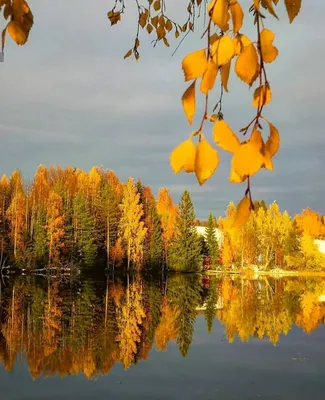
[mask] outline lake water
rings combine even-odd
[[[233,276],[217,277],[202,277],[195,275],[170,275],[168,279],[131,277],[81,277],[63,280],[30,277],[6,278],[1,283],[0,387],[1,400],[142,399],[224,399],[235,400],[270,399],[320,400],[325,398],[325,303],[319,301],[319,297],[325,293],[325,280],[320,278],[248,279]]]

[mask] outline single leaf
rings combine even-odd
[[[107,14],[112,26],[118,23],[121,19],[121,14],[120,12],[116,12],[110,11],[111,12],[107,12],[109,13]]]
[[[278,50],[273,44],[273,42],[275,35],[273,32],[267,29],[263,29],[260,35],[261,47],[261,54],[264,62],[268,63],[272,63],[274,61],[278,54]]]
[[[198,144],[196,150],[195,169],[195,173],[198,181],[200,185],[203,185],[214,173],[219,163],[219,158],[217,150],[213,148],[207,140],[201,135],[201,140]]]
[[[246,36],[242,34],[237,34],[233,40],[234,43],[235,55],[237,55],[241,54],[244,49],[252,43],[250,39]]]
[[[131,49],[124,55],[124,59],[125,59],[131,56],[132,52],[132,49]]]
[[[196,80],[193,81],[193,82],[187,89],[184,93],[182,97],[182,103],[184,111],[190,125],[192,125],[193,120],[195,113],[196,107],[196,103],[195,86]]]
[[[11,20],[7,26],[7,28],[8,32],[17,45],[23,45],[26,43],[28,35],[21,24],[17,22],[12,20],[12,22]]]
[[[241,6],[239,2],[237,1],[234,2],[229,4],[231,5],[229,6],[233,25],[233,32],[236,33],[241,29],[243,21],[244,14]]]
[[[256,49],[253,43],[246,47],[238,57],[236,61],[235,67],[235,71],[239,78],[243,81],[250,84],[255,80],[258,74],[259,68],[258,57]]]
[[[231,66],[231,59],[228,63],[224,64],[221,68],[221,82],[226,92],[228,92],[228,83]]]
[[[170,45],[166,37],[163,37],[163,41],[166,47],[170,47]]]
[[[214,86],[218,71],[218,67],[213,61],[209,60],[207,66],[207,68],[203,75],[201,82],[200,89],[203,94],[207,95],[208,93]]]
[[[284,0],[285,5],[289,19],[290,23],[294,22],[293,21],[299,13],[301,8],[301,0]]]
[[[151,23],[156,29],[158,25],[158,17],[157,15],[151,18]]]
[[[271,122],[267,121],[269,125],[270,131],[270,135],[267,140],[265,146],[266,151],[269,152],[270,156],[272,157],[278,152],[280,145],[280,137],[278,129],[274,126]]]
[[[239,228],[245,224],[248,220],[250,216],[251,210],[251,206],[249,198],[245,195],[239,203],[237,207],[235,218],[233,226],[235,228]]]
[[[153,5],[155,11],[159,11],[161,7],[161,5],[160,0],[156,0]]]
[[[205,71],[207,67],[207,63],[206,54],[205,48],[197,51],[190,53],[186,56],[185,57],[182,62],[182,68],[184,73],[185,79],[185,81],[195,79],[202,76]]]
[[[224,32],[228,30],[229,28],[228,19],[229,21],[229,7],[228,0],[212,0],[209,5],[208,8],[208,13],[212,12],[212,13],[211,17],[213,22]]]
[[[216,144],[224,150],[233,153],[239,148],[240,144],[240,142],[238,138],[228,125],[224,120],[219,120],[214,124],[213,133],[213,139]]]
[[[190,138],[183,142],[173,150],[170,156],[170,163],[173,170],[175,174],[178,174],[183,168],[186,173],[194,172],[195,168],[196,147]]]
[[[146,28],[148,33],[149,33],[150,35],[153,30],[153,26],[151,24],[147,24]]]
[[[213,59],[213,60],[218,66],[219,67],[229,62],[235,54],[234,44],[232,39],[227,35],[224,35],[219,38],[211,47],[211,52]]]
[[[171,31],[173,26],[172,27],[172,22],[168,19],[166,23],[166,27],[165,25],[167,31],[170,32]]]
[[[2,32],[2,39],[1,50],[3,53],[4,49],[6,36],[6,33],[7,27],[5,27]]]
[[[159,26],[156,30],[158,40],[160,40],[165,37],[166,33],[166,31],[163,25],[159,25]]]
[[[254,96],[252,106],[255,108],[259,108],[263,105],[266,105],[271,101],[272,97],[272,92],[268,84],[266,84],[259,86],[254,92]]]

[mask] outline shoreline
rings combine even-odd
[[[297,276],[314,276],[325,277],[325,271],[277,271],[279,270],[274,271],[270,270],[271,271],[250,271],[246,276],[246,272],[239,270],[230,271],[214,270],[209,270],[207,271],[202,271],[203,274],[210,275],[240,275],[249,277],[250,273],[253,276],[270,276],[274,277]]]

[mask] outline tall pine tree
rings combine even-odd
[[[207,225],[205,230],[206,238],[206,245],[208,250],[208,254],[210,258],[210,260],[211,266],[215,268],[217,264],[218,260],[218,242],[216,233],[215,228],[216,228],[215,221],[215,220],[211,212],[210,212]]]
[[[179,204],[179,214],[177,218],[176,227],[177,232],[170,250],[168,266],[171,270],[182,272],[194,272],[200,270],[202,261],[200,244],[200,240],[194,225],[195,217],[194,207],[188,191],[184,191]]]

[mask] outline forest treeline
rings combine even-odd
[[[25,359],[33,378],[41,376],[62,376],[83,374],[90,379],[102,374],[108,374],[116,363],[120,363],[127,369],[138,361],[147,359],[151,350],[166,351],[170,343],[176,343],[179,352],[185,357],[190,350],[197,317],[203,314],[208,332],[213,331],[214,325],[222,324],[226,338],[231,344],[235,339],[245,342],[251,339],[260,340],[265,339],[275,344],[295,326],[309,334],[318,328],[325,321],[325,303],[318,300],[325,292],[325,281],[319,278],[294,277],[277,280],[261,277],[257,280],[244,279],[237,275],[218,277],[195,274],[173,274],[165,279],[144,279],[142,274],[133,274],[128,283],[126,275],[105,281],[81,279],[73,280],[43,279],[21,276],[8,280],[8,284],[2,287],[0,323],[0,361],[8,371],[12,371],[16,362]]]
[[[0,181],[0,232],[1,268],[11,263],[18,267],[31,270],[61,267],[77,264],[93,268],[101,262],[114,267],[161,272],[166,269],[177,271],[199,271],[202,267],[204,259],[211,268],[227,270],[253,264],[268,269],[276,266],[289,269],[321,269],[325,266],[324,257],[313,240],[325,237],[324,217],[308,208],[292,219],[286,211],[282,213],[275,202],[267,206],[264,201],[255,202],[255,208],[246,224],[237,228],[235,223],[236,205],[230,203],[223,218],[210,215],[206,222],[201,222],[196,219],[194,207],[189,192],[184,192],[179,203],[175,205],[168,188],[161,188],[155,198],[150,187],[130,178],[125,182],[121,182],[114,172],[100,167],[93,167],[88,173],[77,168],[54,166],[48,168],[40,164],[31,183],[24,181],[19,170],[14,171],[8,179],[4,174]],[[205,238],[198,235],[195,226],[198,222],[207,227]]]

